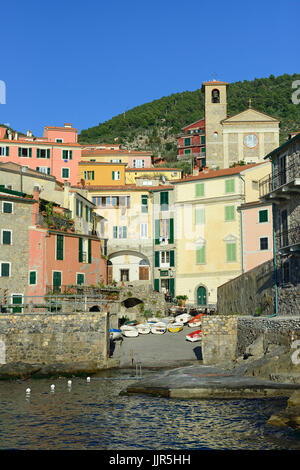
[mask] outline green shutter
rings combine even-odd
[[[90,264],[92,261],[92,242],[91,244],[92,240],[90,239],[88,239],[88,263]]]
[[[35,285],[36,283],[36,271],[30,271],[29,280],[29,284],[31,285]]]
[[[205,136],[201,136],[201,145],[204,145],[205,143]]]
[[[29,148],[29,157],[32,157],[32,148]]]
[[[174,285],[175,283],[174,280],[175,282],[174,278],[170,278],[169,281],[169,291],[173,299],[175,296],[175,292]]]
[[[47,149],[47,159],[50,159],[50,149]]]
[[[84,283],[84,274],[80,273],[78,273],[77,276],[76,284],[79,285],[83,285]]]
[[[170,244],[174,243],[174,219],[172,218],[170,219],[169,220],[169,227],[170,235],[169,242]]]
[[[195,224],[198,225],[203,225],[205,222],[205,209],[203,208],[199,209],[195,209]]]
[[[200,247],[197,247],[196,250],[196,264],[205,264],[206,260],[206,246],[204,245]]]
[[[77,239],[79,240],[79,256],[78,260],[79,262],[83,262],[83,239],[81,238]]]
[[[154,279],[154,291],[159,292],[159,279]]]
[[[70,150],[69,153],[69,159],[72,160],[72,150]]]
[[[196,186],[196,197],[203,197],[204,195],[204,183],[197,183]]]
[[[233,206],[226,206],[225,209],[225,221],[231,221],[235,219],[235,207]]]
[[[59,260],[63,260],[64,258],[64,249],[63,251],[64,245],[64,239],[63,235],[57,235],[56,238],[56,259]]]
[[[114,178],[115,174],[114,170],[113,172],[112,170],[112,180],[116,179]]]
[[[155,221],[155,244],[159,244],[160,232],[160,220],[158,219],[156,220]]]
[[[160,253],[159,251],[155,251],[155,267],[159,267],[160,265]]]
[[[57,271],[54,271],[53,274],[53,285],[54,289],[56,287],[60,287],[61,285],[61,272]]]
[[[40,150],[38,147],[36,153],[37,158],[40,158]]]
[[[6,150],[6,156],[9,156],[9,148],[7,145]]]
[[[259,223],[268,222],[268,210],[260,210],[259,213]]]
[[[168,199],[169,193],[167,192],[161,192],[160,195],[160,203],[161,209],[162,211],[167,210],[168,210]]]
[[[12,213],[12,203],[4,202],[3,203],[3,212],[6,213]]]
[[[19,146],[18,151],[18,156],[21,157],[21,149]]]
[[[225,192],[228,193],[233,193],[235,190],[235,180],[233,179],[229,179],[231,180],[226,180],[225,183]]]
[[[226,246],[226,250],[227,262],[235,262],[236,260],[236,243],[227,243]]]
[[[1,276],[4,277],[9,277],[10,275],[10,267],[9,263],[1,263]]]
[[[170,253],[170,267],[174,267],[175,265],[175,254],[174,250],[171,250]]]
[[[191,145],[191,139],[189,138],[185,138],[184,141],[184,146],[188,146]]]
[[[3,231],[2,234],[3,234],[2,237],[2,243],[8,245],[12,244],[11,243],[11,232],[9,231]]]

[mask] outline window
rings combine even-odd
[[[2,212],[5,213],[12,213],[13,211],[13,203],[9,202],[3,202],[2,205]]]
[[[31,148],[27,148],[19,147],[18,150],[18,156],[21,157],[32,157],[32,150]]]
[[[118,238],[121,239],[127,238],[127,227],[125,226],[113,226],[113,238],[116,239]]]
[[[160,237],[163,238],[169,238],[169,220],[171,219],[161,219],[160,222]]]
[[[113,163],[122,163],[122,160],[120,159],[111,159],[110,162]],[[90,161],[92,161],[91,159]]]
[[[225,193],[233,193],[235,190],[235,180],[233,179],[229,179],[225,181]]]
[[[83,202],[78,200],[77,198],[76,200],[76,210],[75,212],[76,216],[80,217],[80,219],[83,215]]]
[[[7,245],[11,245],[12,243],[12,231],[10,230],[2,230],[1,243]]]
[[[84,179],[87,180],[94,180],[94,170],[90,171],[84,171]]]
[[[59,138],[57,138],[55,139],[56,143],[63,143],[63,139]]]
[[[48,167],[36,167],[36,171],[39,171],[41,173],[50,175],[50,168]]]
[[[229,242],[231,243],[226,243],[226,258],[227,262],[236,262],[236,243],[234,242]]]
[[[195,224],[197,225],[201,225],[205,223],[205,209],[203,208],[196,208],[195,211]]]
[[[162,251],[157,253],[160,253],[160,266],[163,267],[169,267],[170,263],[170,251]]]
[[[62,150],[62,159],[65,160],[72,160],[72,150]]]
[[[29,284],[31,285],[35,285],[37,284],[36,280],[37,282],[37,275],[36,271],[30,271],[29,274]]]
[[[268,237],[261,237],[260,240],[260,250],[268,250]]]
[[[37,151],[37,155],[36,153],[37,158],[48,158],[49,160],[50,156],[50,149],[39,149],[38,147]]]
[[[204,195],[204,183],[197,183],[196,186],[196,197],[203,197]]]
[[[62,235],[57,235],[56,238],[56,260],[63,260],[64,258],[64,236]]]
[[[84,285],[85,281],[85,277],[84,273],[77,273],[76,280],[76,284],[79,285]]]
[[[220,103],[220,93],[218,89],[214,89],[213,91],[212,89],[212,95],[211,93],[212,100],[211,98],[212,103]]]
[[[144,239],[148,238],[148,223],[141,223],[140,226],[140,238],[144,238]]]
[[[163,211],[168,210],[169,206],[168,207],[169,199],[169,193],[167,192],[161,192],[160,195],[160,210]]]
[[[235,206],[225,206],[225,221],[234,221],[235,219]]]
[[[144,159],[134,159],[133,162],[133,167],[138,168],[143,168],[145,167],[145,163]]]
[[[201,153],[202,155],[205,154],[205,147],[202,147],[201,149]]]
[[[0,262],[1,266],[1,277],[10,277],[11,265],[9,262]]]
[[[112,180],[120,180],[120,171],[112,171]]]
[[[206,245],[202,245],[204,246],[197,246],[196,249],[196,264],[205,264],[206,262]]]
[[[184,149],[184,154],[191,154],[191,149]]]
[[[191,138],[187,137],[189,138],[185,138],[184,141],[184,146],[190,146],[191,144]]]
[[[252,188],[253,190],[257,190],[259,189],[259,185],[258,181],[253,180],[252,183]]]
[[[205,145],[205,136],[201,136],[200,140],[201,144],[201,145]]]
[[[141,209],[142,213],[148,213],[148,195],[142,195],[141,198]]]
[[[62,168],[62,178],[67,179],[69,178],[70,171],[69,168]]]
[[[268,211],[267,209],[265,210],[260,210],[259,213],[259,223],[269,222],[268,221]]]
[[[9,156],[9,147],[4,147],[4,146],[2,147],[1,145],[0,150],[0,156]]]
[[[52,274],[52,279],[53,291],[60,292],[62,283],[62,275],[61,271],[53,271]]]

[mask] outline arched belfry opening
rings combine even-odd
[[[220,91],[217,89],[213,89],[211,95],[211,99],[212,103],[220,103]]]

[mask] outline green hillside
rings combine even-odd
[[[94,127],[83,130],[79,136],[79,143],[110,143],[117,142],[128,148],[142,150],[150,150],[155,154],[160,154],[166,157],[168,161],[176,161],[176,135],[182,127],[199,119],[204,116],[204,93],[199,89],[191,92],[187,91],[170,95],[136,107]],[[250,81],[241,81],[230,84],[228,88],[228,116],[232,115],[248,108],[249,98],[252,98],[252,107],[280,119],[281,123],[280,137],[281,143],[285,140],[289,133],[300,128],[300,105],[293,104],[291,98],[294,91],[291,84],[296,80],[300,80],[300,74],[285,74],[281,76],[257,79]]]

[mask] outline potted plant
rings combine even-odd
[[[178,301],[178,306],[183,306],[184,308],[185,304],[185,303],[188,298],[188,296],[186,295],[180,295],[176,296],[176,297]]]

